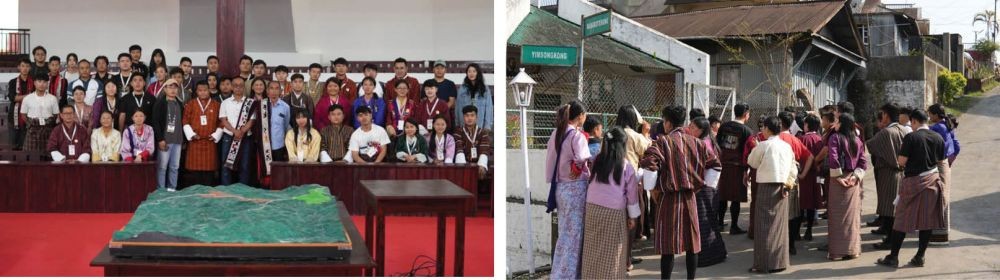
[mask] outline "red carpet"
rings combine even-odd
[[[126,224],[132,214],[28,214],[0,213],[0,261],[0,276],[103,276],[101,268],[90,267],[89,263],[110,239],[113,232]],[[415,258],[420,254],[434,258],[436,250],[436,218],[424,217],[386,217],[386,235],[387,243],[386,276],[409,272]],[[493,219],[480,217],[466,219],[465,276],[493,276]],[[453,275],[453,257],[453,220],[449,218],[446,275]],[[364,237],[364,216],[353,216],[353,221]]]

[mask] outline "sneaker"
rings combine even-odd
[[[177,190],[174,188],[167,188],[167,191],[170,192],[174,192]]]

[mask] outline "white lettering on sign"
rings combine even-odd
[[[592,29],[601,26],[609,24],[607,18],[605,18],[599,20],[587,23],[586,27],[588,28],[586,29]]]
[[[553,52],[539,51],[535,51],[530,53],[532,58],[545,59],[564,59],[562,60],[568,59],[568,57],[567,53],[563,52]]]

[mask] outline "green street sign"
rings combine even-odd
[[[584,18],[582,22],[583,36],[584,38],[609,32],[611,31],[611,11],[609,10],[604,12],[598,13]]]
[[[565,66],[571,66],[575,64],[578,58],[577,55],[577,47],[554,46],[523,45],[521,53],[521,63],[531,65]]]

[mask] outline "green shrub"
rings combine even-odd
[[[938,80],[939,84],[939,91],[941,102],[945,104],[950,104],[959,96],[960,96],[967,84],[966,78],[960,72],[952,72],[947,70],[943,70],[939,72]]]

